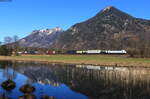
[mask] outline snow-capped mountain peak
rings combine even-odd
[[[32,31],[30,35],[18,41],[20,45],[20,46],[25,47],[35,47],[42,48],[49,47],[56,38],[59,37],[60,34],[63,33],[63,29],[59,27],[54,27],[56,28],[48,29],[44,29],[36,30]]]

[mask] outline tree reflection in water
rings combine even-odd
[[[15,67],[14,71],[18,72],[28,77],[30,82],[35,83],[33,82],[43,85],[50,85],[55,87],[59,87],[63,84],[70,87],[72,90],[85,95],[89,97],[89,99],[150,99],[150,68],[146,68],[138,67],[137,68],[131,67],[112,67],[102,66],[82,65],[77,65],[57,64],[32,63],[20,62],[15,62],[11,65],[15,64]],[[15,73],[14,73],[12,78],[16,78]],[[42,89],[40,89],[42,94],[44,94]],[[8,73],[9,75],[13,73]],[[6,77],[11,77],[9,76],[8,76]]]
[[[12,61],[13,62],[7,61],[3,62],[0,62],[0,66],[3,70],[4,68],[3,77],[5,77],[7,79],[12,80],[16,78],[16,71],[15,73],[16,62]]]
[[[15,63],[17,62],[12,63],[14,62],[5,61],[7,62],[0,62],[0,68],[4,68],[4,70],[2,74],[5,79],[1,84],[1,88],[2,87],[4,91],[1,96],[2,99],[8,98],[6,97],[9,96],[11,94],[11,90],[12,90],[16,87],[16,83],[12,80],[16,78],[15,68],[16,64]],[[12,68],[13,66],[13,70]]]
[[[54,86],[58,86],[61,84],[65,84],[71,88],[73,90],[84,94],[90,97],[90,99],[149,99],[150,97],[150,93],[149,95],[150,89],[150,68],[143,68],[137,67],[139,68],[127,67],[113,67],[95,66],[77,65],[73,65],[53,64],[37,64],[31,63],[27,65],[26,63],[24,64],[20,63],[22,64],[17,67],[17,70],[30,78],[35,82],[37,82],[45,84],[50,84]]]

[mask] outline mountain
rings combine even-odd
[[[61,34],[50,47],[52,48],[59,49],[75,49],[79,50],[86,49],[122,49],[132,47],[137,47],[135,46],[139,44],[139,42],[143,42],[146,41],[150,43],[149,41],[150,37],[150,20],[148,20],[136,18],[112,6],[108,6],[100,11],[97,15],[93,17],[88,20],[74,25],[66,31]]]
[[[58,36],[59,38],[59,36],[63,31],[64,30],[58,27],[55,27],[57,28],[42,30],[36,30],[32,31],[32,33],[28,36],[18,41],[19,45],[22,47],[28,47],[43,48],[48,48],[53,42]]]

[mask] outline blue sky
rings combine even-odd
[[[66,30],[67,29],[74,24],[77,23],[81,22],[90,18],[96,14],[102,9],[107,6],[110,5],[114,6],[136,17],[148,19],[150,19],[150,8],[149,3],[150,5],[150,0],[12,0],[12,2],[0,2],[0,40],[2,41],[5,36],[10,36],[17,35],[21,38],[26,36],[29,35],[32,30],[39,29],[52,28],[58,26]]]

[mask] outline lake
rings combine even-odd
[[[63,64],[54,64],[33,62],[9,61],[0,61],[0,84],[1,84],[8,79],[12,80],[16,83],[16,87],[12,90],[11,91],[7,91],[1,87],[0,88],[0,95],[4,95],[10,98],[11,99],[18,99],[19,96],[23,96],[24,94],[19,90],[24,84],[28,84],[33,86],[36,89],[34,93],[33,93],[36,97],[36,99],[41,99],[42,96],[53,96],[57,99],[150,99],[150,68],[134,67],[119,67],[101,66],[85,65]]]

